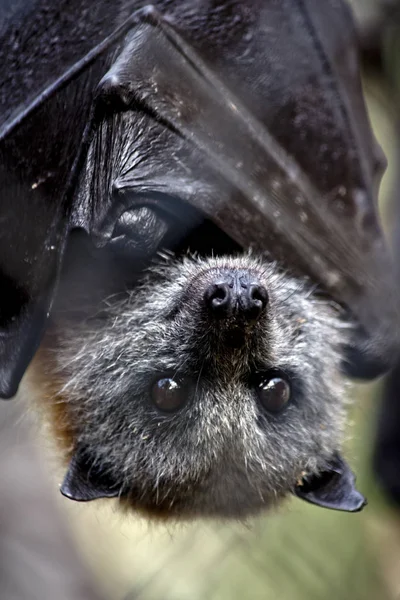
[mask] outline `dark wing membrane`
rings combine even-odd
[[[317,132],[319,145],[333,136],[340,159],[350,171],[345,178],[338,172],[334,189],[325,189],[330,175],[324,173],[327,161],[316,165],[306,173],[298,156],[289,153],[279,140],[279,131],[274,135],[226,83],[183,38],[172,25],[151,10],[143,13],[145,23],[134,31],[120,56],[100,84],[99,97],[123,105],[125,110],[147,112],[166,128],[187,142],[187,167],[192,181],[197,183],[191,194],[187,186],[185,199],[212,219],[239,243],[270,254],[298,273],[309,275],[313,281],[319,284],[338,302],[347,307],[360,322],[377,353],[388,357],[398,344],[397,296],[393,287],[392,268],[378,220],[372,193],[373,141],[359,89],[357,62],[353,66],[355,83],[341,76],[342,65],[325,73],[324,63],[329,57],[320,40],[314,40],[314,52],[321,65],[322,90],[314,86],[314,92],[325,101],[324,89],[330,102],[319,109],[332,112],[337,131]],[[128,176],[118,180],[119,191],[141,187]],[[212,196],[199,192],[198,182],[203,182],[203,190],[213,189]],[[304,154],[312,151],[312,138],[309,149],[306,138],[301,149]],[[315,28],[310,20],[305,20],[310,36],[315,34]],[[168,191],[179,194],[169,182]],[[332,170],[339,169],[332,159]]]
[[[106,37],[107,28],[113,30],[112,16],[106,6],[93,9],[90,26],[77,16],[92,5],[88,0],[50,3],[45,0],[17,1],[11,4],[2,0],[0,4],[0,298],[0,397],[9,397],[15,394],[19,382],[42,337],[45,328],[68,230],[71,204],[67,194],[76,158],[79,154],[91,106],[91,81],[98,82],[105,68],[99,59],[106,48],[100,45]]]

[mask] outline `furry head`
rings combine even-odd
[[[330,507],[359,510],[364,499],[354,490],[352,474],[339,456],[345,413],[343,379],[339,369],[344,331],[335,308],[314,296],[307,285],[280,272],[275,265],[247,254],[238,257],[165,259],[165,263],[148,269],[129,292],[113,296],[95,306],[90,281],[78,286],[82,301],[63,302],[62,294],[54,313],[54,323],[39,357],[43,393],[49,401],[58,436],[62,438],[70,464],[62,489],[63,494],[78,501],[118,495],[123,503],[150,515],[180,518],[203,516],[247,517],[273,505],[292,492],[312,501]],[[344,494],[344,500],[332,500],[327,485]]]

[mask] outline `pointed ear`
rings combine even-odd
[[[84,453],[77,451],[74,455],[71,461],[63,482],[60,488],[61,493],[66,497],[72,500],[83,502],[103,498],[112,498],[120,495],[122,486],[110,480],[112,479],[96,465],[88,460]]]
[[[347,464],[338,453],[336,454],[323,472],[318,475],[305,477],[301,483],[296,486],[294,493],[300,498],[308,502],[327,508],[351,512],[356,512],[361,511],[367,502],[363,495],[356,490],[355,485],[355,477]]]

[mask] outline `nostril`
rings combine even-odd
[[[268,293],[265,287],[261,285],[257,284],[252,284],[249,289],[249,301],[250,309],[255,316],[259,315],[265,309],[267,305],[269,300]]]
[[[207,307],[214,312],[218,313],[222,313],[226,312],[228,308],[230,303],[231,293],[228,284],[220,282],[210,285],[205,292],[204,297],[205,302]]]

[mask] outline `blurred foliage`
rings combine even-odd
[[[367,23],[371,23],[375,22],[382,12],[385,2],[381,0],[348,0],[353,9],[358,21],[363,26]]]

